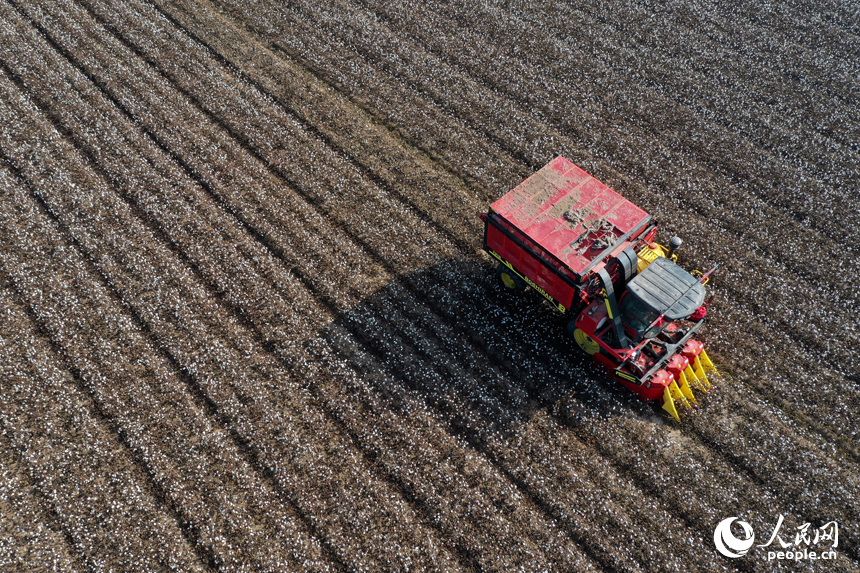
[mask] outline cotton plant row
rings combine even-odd
[[[318,207],[350,230],[351,235],[373,243],[373,251],[397,269],[411,268],[411,261],[419,256],[433,262],[451,251],[450,247],[430,246],[423,236],[421,221],[406,207],[373,184],[345,157],[267,96],[234,74],[197,42],[183,30],[178,29],[145,2],[117,2],[100,10],[142,51],[158,63],[158,67],[179,89],[187,92],[204,109],[225,123],[232,133],[277,173],[294,186]],[[140,35],[135,21],[146,20],[159,27],[159,33]]]
[[[49,503],[49,512],[33,510],[44,517],[31,521],[29,529],[34,536],[39,530],[57,529],[54,540],[30,541],[31,546],[62,552],[67,538],[74,544],[64,549],[75,556],[66,563],[71,571],[83,564],[98,571],[112,568],[158,570],[166,564],[192,571],[201,570],[193,547],[188,544],[169,508],[162,504],[135,464],[134,456],[112,430],[110,420],[100,416],[88,395],[73,382],[73,377],[39,337],[12,289],[4,288],[0,297],[4,316],[1,349],[3,378],[7,386],[1,414],[4,433],[20,456],[33,487],[37,509],[42,498]],[[44,515],[56,515],[56,523]]]
[[[104,59],[92,63],[93,69],[111,73],[107,86],[115,99],[127,102],[129,110],[159,142],[181,158],[191,173],[210,191],[215,201],[223,203],[228,211],[235,213],[241,224],[251,226],[289,266],[300,263],[310,269],[303,277],[316,282],[318,288],[326,288],[331,299],[335,296],[331,282],[348,273],[351,267],[357,271],[357,280],[364,275],[372,275],[372,271],[362,273],[361,255],[337,227],[320,219],[315,210],[293,193],[283,192],[284,182],[250,154],[222,128],[193,105],[186,94],[177,89],[147,64],[134,57],[132,52],[108,35],[99,24],[89,18],[88,22],[95,31],[101,31],[100,41],[126,58],[129,69],[112,71],[112,62]],[[199,126],[193,138],[175,126],[187,124]],[[128,77],[142,77],[133,91],[124,87]],[[346,257],[332,257],[331,243],[339,244]],[[339,291],[340,297],[348,302],[355,293]],[[155,86],[158,90],[143,90],[147,83]],[[305,255],[300,261],[294,256],[298,251]]]
[[[16,289],[24,296],[80,373],[94,401],[112,419],[174,511],[205,551],[215,553],[228,569],[258,560],[274,570],[289,566],[290,558],[278,552],[281,546],[310,550],[305,559],[314,560],[314,545],[296,514],[273,493],[270,485],[252,469],[224,428],[217,427],[188,392],[187,383],[143,336],[102,285],[85,272],[86,265],[53,229],[50,221],[31,202],[25,218],[7,226],[17,234],[6,238],[24,252],[10,262],[9,273],[16,273]],[[52,258],[40,257],[46,246],[56,255]],[[221,546],[220,538],[232,539],[228,546]],[[248,507],[259,508],[257,513],[248,513]]]
[[[123,227],[128,228],[134,228],[134,224],[128,221],[124,221]],[[150,311],[146,309],[141,309],[142,317],[147,318]],[[203,336],[201,332],[196,332],[197,335],[201,337]],[[350,492],[351,488],[343,488]],[[175,342],[178,337],[171,339]],[[189,318],[189,315],[182,318]],[[140,273],[140,268],[136,270]],[[150,258],[154,259],[157,257],[151,257]],[[161,296],[158,298],[163,300]],[[141,242],[146,242],[145,240]],[[199,340],[199,338],[196,339]],[[164,285],[159,285],[162,286]],[[205,313],[208,314],[210,313]]]
[[[266,462],[276,463],[270,456],[284,457],[298,443],[314,451],[313,443],[319,443],[318,428],[313,429],[313,434],[289,437],[296,432],[309,431],[296,424],[281,429],[275,413],[261,414],[273,406],[268,401],[262,406],[251,411],[251,417],[237,399],[236,392],[245,400],[253,400],[254,386],[259,390],[259,383],[247,372],[253,366],[264,370],[266,364],[255,364],[248,357],[237,355],[233,345],[237,342],[231,337],[221,342],[216,335],[225,333],[235,335],[240,328],[236,325],[217,324],[217,317],[222,309],[200,309],[199,314],[194,314],[194,294],[201,295],[201,287],[194,288],[192,279],[186,276],[182,283],[193,285],[187,291],[177,295],[177,283],[170,277],[172,273],[181,279],[186,272],[165,247],[158,247],[158,241],[152,236],[147,237],[140,224],[128,218],[110,224],[110,229],[100,225],[100,241],[87,240],[88,229],[77,225],[80,244],[95,251],[93,263],[127,302],[151,328],[155,338],[182,368],[222,411],[226,418],[234,419],[238,432],[246,434],[260,427],[265,428],[266,439],[254,437],[253,441],[262,454],[268,454]],[[334,460],[342,460],[342,473],[336,473],[337,463],[318,453],[311,459],[302,461],[303,470],[290,469],[288,464],[278,463],[287,466],[284,470],[275,474],[282,492],[297,492],[292,502],[306,512],[312,512],[315,518],[323,522],[336,521],[331,526],[322,528],[326,535],[340,542],[338,531],[344,527],[335,525],[339,517],[330,505],[335,501],[322,493],[342,490],[348,498],[363,492],[384,492],[386,487],[369,483],[360,486],[353,482],[371,479],[368,473],[354,470],[360,462],[348,457],[345,452],[339,452]],[[237,460],[249,473],[245,478],[256,481],[257,485],[233,485],[224,482],[223,472],[237,472],[230,464],[203,454],[214,451],[226,457],[230,451],[237,452],[237,444],[229,442],[226,428],[217,427],[217,433],[229,443],[213,444],[200,452],[199,467],[188,468],[180,474],[191,481],[189,495],[204,495],[206,487],[201,472],[207,467],[203,464],[215,464],[212,470],[220,479],[214,479],[214,484],[227,489],[218,500],[200,503],[199,510],[211,512],[216,508],[226,512],[235,508],[259,507],[268,509],[258,515],[263,521],[280,519],[280,515],[290,515],[289,507],[270,510],[264,502],[248,500],[237,504],[227,503],[232,495],[245,491],[253,492],[271,490],[260,483],[261,476],[250,468],[246,460]],[[240,512],[225,521],[237,523],[235,530],[219,533],[219,527],[202,529],[201,535],[211,536],[203,542],[211,542],[220,537],[236,539],[217,553],[224,562],[253,563],[256,559],[237,550],[236,546],[258,547],[258,552],[267,568],[278,569],[277,562],[265,561],[269,553],[278,550],[279,544],[269,545],[265,551],[250,536],[262,537],[257,527],[244,523],[248,518],[246,513]],[[391,515],[397,511],[395,507],[357,502],[353,504],[343,501],[345,514],[339,518],[360,528],[366,536],[366,529],[359,524],[370,522],[370,517],[360,517],[369,513],[373,515],[384,509],[387,517],[379,519],[390,524]],[[96,201],[80,201],[93,205],[92,219],[107,215],[105,208],[110,206],[113,198],[116,216],[121,217],[123,210],[106,189],[95,181],[82,181],[78,172],[77,178],[82,185],[80,194],[85,195],[84,189],[106,192]],[[360,556],[364,553],[358,545],[372,542],[372,536],[366,538],[353,534],[349,538],[339,543],[346,555]],[[174,430],[195,441],[212,432],[183,425]],[[261,530],[273,529],[271,534],[301,543],[303,534],[268,526]],[[147,410],[171,415],[175,407],[170,406],[180,398],[159,405],[149,404]],[[187,383],[174,371],[175,392],[181,391],[185,401],[192,400],[187,391]],[[117,229],[122,229],[125,245],[111,248],[109,235]],[[133,291],[139,285],[154,290],[158,296],[144,299]],[[180,449],[185,444],[189,453],[201,450],[183,442],[176,434],[169,443]],[[217,331],[211,334],[199,320],[207,316],[215,316],[209,323]],[[135,363],[129,358],[114,365],[115,370]],[[161,456],[161,446],[148,445],[153,456]],[[93,303],[82,308],[80,312],[86,312],[104,305]],[[161,354],[153,349],[139,353],[145,356]],[[72,354],[84,353],[87,348],[83,347],[68,351]],[[135,250],[147,250],[156,250],[136,257]],[[186,333],[177,331],[177,324],[192,333],[188,338]],[[183,459],[183,454],[178,452],[165,458]],[[122,267],[113,261],[133,261],[128,266]],[[96,349],[99,345],[99,340],[89,339],[89,343]],[[188,519],[192,524],[202,526],[205,521]],[[122,371],[114,371],[113,379],[122,378]],[[144,389],[133,388],[139,394],[144,397]],[[283,544],[287,547],[296,547],[292,541]],[[269,376],[276,379],[284,376],[276,373]],[[371,564],[357,565],[372,570]],[[170,265],[172,258],[173,263],[170,271],[162,265]],[[61,221],[65,214],[57,208]],[[280,433],[278,442],[271,436]],[[238,380],[242,370],[246,371],[243,378]],[[305,487],[295,487],[295,479],[300,486],[303,482]],[[54,151],[45,157],[60,155]],[[161,266],[163,270],[160,275],[155,271]],[[331,485],[325,488],[326,476]],[[153,419],[147,418],[147,423],[156,423]],[[253,341],[240,341],[252,346]],[[214,422],[204,416],[203,421]],[[132,264],[135,259],[139,261],[138,265]],[[158,307],[151,306],[158,300]],[[320,465],[314,470],[314,462]],[[48,195],[49,191],[44,188],[43,192]],[[163,472],[152,472],[159,476]],[[48,202],[55,198],[47,197]]]
[[[760,237],[760,241],[772,249],[789,255],[788,260],[797,259],[798,253],[785,243],[773,241],[773,235],[767,230],[775,225],[781,226],[780,233],[802,233],[795,223],[787,220],[772,208],[759,208],[755,216],[761,219],[763,224],[747,225],[750,214],[736,209],[737,202],[720,200],[720,193],[712,194],[710,198],[705,197],[700,190],[693,190],[698,202],[690,204],[696,216],[691,219],[689,208],[669,211],[667,205],[674,204],[676,199],[682,201],[682,208],[689,202],[682,193],[676,197],[666,197],[653,206],[653,210],[664,219],[667,213],[673,214],[673,222],[681,220],[679,227],[685,231],[689,230],[701,235],[701,226],[707,221],[708,234],[712,237],[717,233],[721,237],[717,242],[711,238],[706,242],[707,246],[697,245],[702,259],[717,260],[728,265],[735,261],[737,251],[746,251],[745,258],[754,260],[755,264],[749,262],[726,269],[726,277],[738,277],[737,281],[728,281],[723,287],[732,287],[731,297],[742,297],[747,292],[751,273],[755,272],[768,276],[776,276],[780,274],[772,256],[764,256],[746,248],[743,240],[739,238],[729,241],[720,227],[725,227],[734,234],[754,233]],[[635,173],[637,168],[634,164],[646,161],[648,151],[659,148],[659,144],[650,135],[648,140],[643,139],[636,153],[632,153],[621,159],[627,163],[621,167],[628,167]],[[769,298],[777,297],[791,306],[795,300],[772,286],[769,281],[756,280],[755,284],[764,290]],[[356,59],[351,58],[352,66],[330,65],[326,68],[329,73],[341,78],[340,82],[345,83],[346,74],[359,63]],[[355,77],[353,83],[345,86],[357,93],[365,93],[362,87],[373,75],[369,68],[360,75]],[[850,358],[851,354],[843,344],[835,344],[827,353],[831,360],[838,361]],[[328,50],[305,54],[310,60],[320,67],[326,62],[320,58],[332,51],[332,46],[336,46],[336,42],[330,42]],[[708,174],[700,171],[699,176],[714,189],[711,179],[721,179],[722,175],[712,173]],[[781,321],[779,325],[781,330],[794,326],[780,313],[776,313],[773,319]],[[805,272],[806,263],[792,263],[793,272]],[[476,49],[471,51],[473,58],[480,58],[481,54],[491,53],[491,50]],[[658,164],[666,163],[663,157],[679,157],[678,153],[668,154],[660,152]],[[270,22],[276,22],[286,19],[283,14],[270,14]],[[804,261],[818,260],[817,254],[805,253]],[[817,247],[812,247],[821,252],[825,260],[830,258],[825,249]],[[493,122],[503,121],[509,114],[500,114]],[[634,185],[632,189],[634,197],[643,191]],[[570,115],[578,113],[575,105],[567,110]],[[388,72],[384,69],[376,75],[384,79]],[[530,124],[534,129],[540,129],[540,122],[536,121]],[[837,317],[843,317],[842,304],[836,313]],[[843,289],[839,285],[833,284],[832,289]],[[468,131],[461,134],[463,139],[467,139]],[[801,279],[794,281],[794,284],[803,284]],[[387,98],[393,104],[397,98]],[[727,188],[732,188],[732,183],[727,181]],[[718,226],[714,223],[722,220],[723,224]],[[811,411],[810,416],[818,415]],[[420,94],[413,94],[417,99]],[[681,153],[680,160],[685,157]],[[665,199],[671,199],[668,204]],[[733,270],[740,271],[734,274]],[[488,21],[494,21],[491,17]],[[850,293],[845,294],[850,297]]]
[[[771,261],[766,260],[762,257],[750,254],[745,257],[755,256],[756,263],[763,265],[771,265],[775,270],[776,265]],[[697,235],[706,239],[708,238],[707,234],[701,232],[701,229],[691,229]],[[772,340],[775,337],[774,332],[778,332],[779,328],[773,328],[770,333],[764,332],[765,336],[769,336]],[[736,247],[730,245],[728,246],[732,248],[726,248],[725,251],[727,255],[737,251]],[[762,229],[757,229],[755,230],[767,238],[767,228]],[[780,335],[776,335],[780,337],[773,342],[776,347],[778,341],[781,337]],[[744,278],[740,280],[746,280],[746,273],[739,275]],[[713,334],[716,336],[724,337],[725,333],[720,334]],[[794,284],[802,284],[802,281],[794,281]],[[734,269],[728,269],[731,275],[736,274],[731,271]],[[706,251],[707,252],[701,253],[705,255],[711,254]],[[778,272],[773,272],[775,276],[779,274]],[[273,18],[272,21],[277,21],[277,18]],[[349,68],[341,68],[341,72],[343,70]],[[742,283],[740,281],[736,284],[740,285]],[[779,324],[776,324],[775,327],[779,327]],[[477,52],[472,51],[473,54]],[[786,298],[785,300],[791,300]],[[837,319],[839,315],[836,315]],[[483,53],[479,51],[478,53]],[[759,297],[760,299],[763,297]]]
[[[428,7],[410,6],[399,11],[392,9],[391,22],[387,24],[398,32],[387,38],[380,38],[380,32],[365,40],[368,60],[377,61],[384,54],[397,50],[403,55],[399,62],[409,58],[415,61],[412,68],[405,68],[402,74],[420,78],[420,71],[434,65],[431,81],[425,80],[426,91],[435,91],[450,100],[452,108],[462,106],[464,101],[474,102],[470,108],[492,100],[495,94],[477,89],[474,94],[448,94],[438,78],[446,77],[451,84],[468,85],[468,79],[458,67],[434,62],[432,57],[421,58],[422,43],[407,43],[400,38],[404,31],[410,31],[438,53],[451,49],[454,55],[445,61],[457,60],[459,64],[485,82],[528,102],[532,110],[544,110],[544,116],[537,112],[532,121],[517,119],[512,127],[540,131],[540,124],[548,118],[561,127],[568,121],[574,121],[565,129],[569,134],[571,128],[582,131],[589,123],[580,121],[575,109],[563,115],[569,119],[552,117],[551,109],[570,109],[570,103],[584,97],[583,93],[589,86],[573,78],[567,82],[561,70],[550,78],[541,78],[538,86],[527,85],[531,78],[541,77],[540,62],[550,63],[557,59],[570,60],[571,49],[558,41],[546,41],[521,51],[523,62],[508,54],[494,54],[486,45],[486,38],[504,39],[502,45],[516,45],[515,38],[522,37],[521,28],[499,29],[502,18],[492,18],[493,12],[469,21],[469,26],[460,30],[459,42],[445,42],[445,31],[457,26],[457,22],[435,17]],[[780,219],[780,213],[771,207],[756,209],[755,218],[768,224],[753,227],[762,242],[771,245],[773,241],[772,227],[774,220]],[[795,262],[795,270],[802,273],[810,258],[817,259],[819,254],[827,260],[837,263],[823,247],[816,254],[788,252],[786,259]],[[767,292],[756,296],[760,299],[765,295],[776,304],[786,300],[791,301],[783,290],[765,282],[759,286]],[[667,121],[660,121],[660,136],[648,144],[648,148],[656,150],[662,144],[660,140],[678,136],[665,133]],[[625,160],[635,169],[635,164],[646,165],[652,162],[641,153],[635,153]],[[795,181],[788,173],[799,173],[795,168],[782,165],[783,179],[788,183]],[[720,141],[732,135],[723,130],[709,135],[708,141]],[[661,151],[653,164],[658,171],[671,152]],[[595,129],[586,131],[599,132],[608,115],[604,112],[598,115]],[[759,268],[759,272],[776,277],[780,274],[771,263],[768,268]],[[505,108],[495,113],[504,118],[516,117],[512,108]],[[375,26],[368,25],[357,27],[364,34],[371,34]],[[802,231],[785,224],[784,233],[797,233]],[[749,217],[749,213],[744,210],[728,218]],[[832,288],[841,290],[849,298],[852,294],[835,283]],[[551,28],[552,21],[541,22],[541,30]],[[844,312],[836,312],[842,323],[848,319]],[[460,53],[468,45],[468,53],[474,55],[467,58]],[[613,115],[626,113],[624,109],[613,109]],[[833,317],[829,315],[821,324],[832,323]],[[499,105],[512,105],[498,97]],[[582,66],[569,66],[577,70],[585,68],[585,60]],[[783,328],[790,327],[791,322],[783,321]],[[375,29],[385,29],[378,22]],[[603,102],[596,93],[593,99]],[[528,38],[534,38],[538,34],[527,34]],[[808,186],[804,185],[804,194],[809,192]],[[381,7],[376,7],[376,11],[385,12]],[[636,99],[648,100],[648,95]],[[836,219],[828,215],[827,221]],[[733,230],[740,228],[732,224]],[[402,13],[404,18],[395,17]]]
[[[425,302],[415,295],[420,292],[419,281],[408,281],[411,286],[407,293],[398,293],[389,300],[385,300],[351,314],[347,323],[348,329],[347,339],[358,337],[362,340],[365,350],[372,349],[385,368],[400,373],[396,380],[398,384],[411,389],[412,393],[436,406],[446,403],[433,416],[449,420],[461,419],[463,426],[455,430],[455,434],[471,437],[471,444],[485,450],[494,452],[493,461],[508,472],[517,471],[513,474],[520,485],[531,491],[539,492],[539,498],[554,508],[560,508],[558,514],[564,516],[573,505],[573,500],[559,495],[559,484],[566,479],[575,481],[583,479],[578,472],[571,472],[569,462],[566,466],[562,460],[561,466],[546,463],[540,464],[537,470],[521,470],[520,443],[513,447],[487,433],[484,425],[494,421],[498,422],[507,406],[512,411],[522,406],[522,400],[516,397],[529,388],[539,385],[541,374],[525,374],[526,386],[518,389],[516,385],[505,387],[506,381],[491,381],[475,379],[481,369],[467,364],[475,356],[479,356],[484,347],[479,344],[473,349],[469,345],[459,349],[457,344],[462,345],[462,335],[476,332],[456,325],[451,329],[439,328],[445,326],[434,316],[447,317],[447,323],[456,323],[464,320],[479,321],[494,316],[501,320],[509,319],[501,301],[488,305],[489,314],[483,316],[470,309],[470,298],[476,295],[467,288],[444,287],[444,274],[426,281],[427,292],[439,293],[438,301],[427,308],[429,316],[422,316]],[[374,436],[374,427],[358,424],[359,417],[354,413],[350,419],[344,413],[355,407],[355,403],[346,401],[338,401],[337,386],[323,376],[323,381],[314,383],[314,392],[326,402],[331,411],[336,411],[340,420],[363,440],[367,444],[366,448],[374,452],[386,469],[390,480],[392,476],[398,483],[414,487],[419,493],[419,499],[425,503],[444,501],[439,494],[447,479],[456,479],[457,494],[455,500],[461,502],[470,490],[463,484],[467,482],[465,468],[454,474],[457,478],[434,476],[435,472],[440,472],[444,469],[454,471],[440,462],[426,462],[417,466],[413,465],[403,465],[387,460],[384,454],[386,441],[380,442]],[[194,261],[202,261],[201,272],[221,277],[216,284],[225,289],[232,298],[234,308],[241,312],[246,308],[246,314],[260,332],[264,332],[270,320],[269,315],[260,307],[262,299],[267,293],[268,285],[257,290],[256,295],[246,296],[250,283],[262,273],[255,275],[249,272],[243,283],[239,272],[232,276],[220,270],[226,261],[230,261],[233,251],[228,251],[219,259],[208,260],[203,257],[207,250],[195,244],[191,232],[185,242],[177,241],[183,252],[190,253],[195,257]],[[555,353],[561,349],[556,345],[550,345],[549,349],[541,338],[548,335],[548,331],[532,332],[521,328],[514,331],[525,340],[530,341],[529,346],[523,347],[516,343],[502,344],[499,354],[509,353],[519,359],[512,363],[527,366],[529,371],[551,373],[555,370],[549,364],[558,364],[563,368],[567,362],[567,371],[571,370],[567,360],[555,357]],[[494,557],[488,554],[492,549],[492,538],[482,537],[474,538],[475,526],[483,521],[478,521],[457,526],[456,521],[471,511],[469,504],[464,504],[444,517],[441,531],[448,531],[456,535],[461,547],[467,547],[470,543],[475,542],[476,551],[480,556],[477,561],[488,565],[506,563],[505,559],[512,559],[512,556]],[[322,189],[330,203],[326,204],[324,200],[314,199],[315,203],[325,208],[333,203],[343,204],[345,209],[350,209],[349,197],[347,185],[337,185],[337,179],[324,174],[314,174],[310,184],[303,189],[303,196],[313,198],[323,195],[313,195]],[[259,149],[261,154],[276,146],[278,139],[283,133],[275,131],[268,134],[257,125],[243,126],[238,123],[241,119],[253,106],[242,107],[243,103],[239,103],[242,112],[229,117],[234,129],[242,133],[256,133],[254,137],[243,136],[245,143]],[[200,170],[213,169],[215,159],[207,159],[194,164],[195,157],[208,145],[220,140],[210,135],[205,137],[194,147],[185,147],[184,133],[176,133],[171,140],[166,136],[159,141],[169,142],[168,148],[179,154],[187,164],[199,166]],[[612,416],[620,416],[624,414],[625,409],[617,404],[619,397],[601,391],[598,383],[593,388],[587,386],[584,392],[593,394],[598,406],[604,408]],[[167,130],[157,131],[163,125],[169,125],[174,121],[185,120],[184,126],[201,124],[201,116],[184,119],[182,115],[184,105],[176,106],[176,115],[167,119],[159,118],[158,114],[152,114],[148,129],[153,133],[171,133]],[[192,75],[183,76],[183,69],[164,67],[171,70],[170,78],[189,93],[198,93],[198,101],[204,101],[200,87],[197,92],[193,92],[195,79]],[[403,556],[404,548],[388,540],[382,544],[378,554],[392,556],[397,554],[401,564],[413,560],[420,562],[420,554],[409,557],[409,551]],[[611,460],[624,460],[625,444],[636,444],[635,437],[631,436],[616,445],[604,447],[600,453]],[[416,438],[410,439],[410,433],[416,431],[415,425],[408,425],[392,434],[391,440],[399,440],[401,451],[406,451],[411,443],[422,443]],[[605,441],[606,428],[591,419],[597,408],[591,410],[586,419],[589,423],[583,426],[587,430],[581,430],[594,439]],[[529,434],[529,439],[525,442],[530,448],[541,447],[540,451],[552,451],[549,445],[543,444],[540,439],[549,440],[553,433],[560,431],[554,421],[546,431],[546,435],[536,439],[536,433]],[[630,564],[640,561],[644,563],[654,558],[643,549],[634,548],[624,554],[622,562]],[[381,235],[372,237],[364,243],[371,249],[383,254],[382,260],[393,266],[386,258],[386,252],[375,248],[390,244],[390,239]],[[586,541],[578,540],[590,548],[596,547],[598,551],[608,551],[605,544],[610,541],[600,539],[601,528],[597,533],[590,532]],[[135,103],[130,92],[122,92],[118,84],[102,81],[101,84],[120,96],[115,96],[124,104]],[[759,471],[757,464],[760,457],[771,444],[768,442],[756,451],[751,452],[745,462]],[[583,526],[585,514],[574,511],[574,518],[566,518],[569,531]],[[491,340],[499,335],[499,328],[483,327],[479,324],[477,329],[484,340]],[[487,506],[475,505],[475,511],[482,512],[487,523],[491,523],[500,518]],[[342,278],[333,280],[328,292],[333,293],[346,292],[350,287]],[[497,471],[484,456],[478,456],[479,464],[483,469],[476,474],[482,476]],[[665,482],[670,475],[665,468],[658,466],[648,474]],[[430,234],[425,234],[419,239],[428,245],[436,247],[445,244]],[[220,186],[210,185],[226,196],[231,185],[220,181],[213,176],[204,181],[217,181]],[[401,316],[396,307],[405,303],[415,305],[416,310],[405,317]],[[720,468],[719,459],[714,462],[714,479],[726,479],[725,468]],[[165,84],[160,97],[174,101],[177,97],[177,93],[170,90],[170,86]],[[136,108],[141,115],[151,109],[159,110],[158,103],[154,101]],[[208,327],[217,331],[235,333],[236,326],[222,327],[210,322]],[[280,345],[286,340],[282,332],[274,332],[268,339]],[[448,398],[443,393],[450,388],[455,389],[458,395],[466,397],[442,402]],[[154,210],[148,212],[153,220],[169,220],[165,213]],[[292,158],[273,161],[280,161],[282,171],[293,166],[297,160]],[[383,70],[381,77],[379,73],[366,75],[371,84],[379,79],[386,80]],[[694,497],[692,502],[701,504],[706,497],[706,491],[702,488],[698,490],[701,497]],[[227,115],[233,112],[213,107],[218,103],[211,99],[209,104],[215,112]],[[402,208],[391,203],[379,203],[386,209],[392,209],[399,214]],[[170,53],[152,51],[148,57],[155,58],[166,58]],[[162,228],[169,230],[170,236],[179,236],[175,226],[164,224]],[[194,310],[181,314],[180,320],[193,320]],[[244,181],[253,181],[257,184],[266,177],[257,174]],[[564,476],[561,481],[551,482],[554,470]],[[244,196],[233,204],[240,210],[248,197]],[[559,447],[573,447],[578,441],[560,442]],[[345,245],[337,241],[338,253],[349,248],[349,242]],[[282,356],[295,356],[294,352],[287,348],[280,351]],[[259,423],[242,427],[247,429],[250,436],[254,428],[260,428]],[[220,69],[216,66],[202,69],[213,75]],[[570,547],[570,539],[561,539],[559,547]],[[146,71],[146,65],[125,73],[141,73]],[[424,482],[420,481],[422,472],[435,477]],[[278,109],[271,110],[267,112],[278,121],[284,121],[277,117]],[[736,451],[740,451],[746,444],[739,442],[732,444]],[[528,555],[528,544],[523,544],[519,555]],[[299,457],[303,458],[307,456],[302,448],[296,447]],[[404,355],[410,358],[403,364],[399,364],[398,357]],[[362,229],[359,225],[355,231],[351,231],[353,237],[360,235]],[[705,510],[713,514],[713,504],[705,504]],[[294,357],[295,365],[303,366],[302,358]],[[532,538],[539,532],[540,527],[530,529]],[[313,277],[314,271],[303,270],[304,276]],[[620,516],[614,523],[625,523],[626,516]],[[541,358],[535,359],[530,351],[533,347]],[[324,152],[314,157],[332,157],[331,153]],[[258,197],[253,197],[254,204],[265,205]],[[245,349],[253,348],[252,342],[247,342],[241,347]],[[498,402],[500,396],[504,400],[516,400],[507,404]],[[265,102],[260,99],[252,99],[255,106]],[[183,213],[190,217],[194,209],[186,209]],[[637,463],[634,477],[642,474]],[[300,139],[301,145],[311,145],[307,139]],[[797,448],[798,456],[805,454],[803,448]],[[413,73],[428,73],[419,67]],[[109,166],[109,161],[101,158],[102,165]],[[700,471],[694,462],[689,469]],[[119,26],[121,31],[129,27],[127,23]],[[234,144],[227,145],[219,149],[229,150]],[[116,172],[122,176],[122,167],[116,167]],[[498,373],[487,369],[484,373],[488,375]],[[203,212],[210,213],[211,207],[203,207]],[[216,306],[214,310],[205,311],[207,315],[218,311]],[[354,366],[352,362],[347,362],[347,371]],[[356,546],[346,542],[343,547],[351,548]],[[453,378],[449,384],[444,377],[449,375]],[[687,516],[677,514],[672,519],[684,518]],[[259,397],[259,403],[263,403],[264,391]],[[274,428],[286,422],[271,423]],[[374,361],[370,360],[368,368],[373,369]],[[362,17],[359,21],[363,23],[368,21],[367,17]],[[256,268],[269,269],[263,263]],[[255,358],[264,364],[267,360],[263,358]],[[638,515],[638,510],[631,509],[631,514]],[[178,42],[182,35],[179,34],[173,38]],[[348,217],[341,217],[339,221],[349,221]],[[501,496],[497,495],[490,497],[498,501]],[[454,309],[464,309],[461,313],[453,312]],[[242,91],[234,86],[234,94]],[[356,272],[353,276],[361,278],[362,274]],[[204,332],[193,330],[195,336]],[[213,340],[217,346],[217,339],[207,338],[203,340]],[[295,252],[302,253],[301,247],[297,247]],[[237,163],[245,166],[246,161],[242,160]],[[136,199],[140,204],[144,204],[144,199]],[[232,286],[234,278],[240,284]],[[317,293],[324,292],[323,288],[318,287]],[[591,492],[591,488],[576,491]],[[199,222],[194,229],[202,229]],[[282,21],[276,17],[271,20],[277,22]],[[155,50],[147,44],[142,47]],[[307,312],[310,307],[305,306],[303,312]],[[158,81],[156,76],[147,79]],[[226,361],[232,365],[234,358]],[[546,483],[557,484],[553,486],[545,486]],[[338,214],[328,210],[336,218]],[[385,326],[389,322],[393,322],[393,326]],[[468,448],[460,450],[468,454]],[[321,388],[327,388],[327,392],[323,393]],[[196,68],[198,73],[203,73],[200,68]],[[429,358],[438,355],[438,360]],[[78,113],[74,109],[68,113]],[[219,221],[229,221],[228,217]],[[141,262],[146,263],[145,258],[141,258]],[[582,376],[580,372],[575,372],[577,376]],[[504,519],[495,523],[505,523]],[[272,384],[269,391],[277,385]],[[698,518],[702,524],[704,518]],[[182,187],[183,192],[189,187]],[[358,256],[357,261],[364,260]],[[479,143],[477,136],[474,142]],[[295,445],[301,442],[290,442]],[[344,181],[356,182],[352,179]],[[478,292],[486,292],[485,288]],[[680,539],[678,543],[686,543]],[[240,234],[234,233],[234,238]],[[287,249],[281,249],[281,254]],[[232,167],[236,164],[229,162]],[[275,303],[274,308],[280,307]]]

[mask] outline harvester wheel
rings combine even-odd
[[[576,327],[575,321],[568,322],[567,330],[569,335],[575,340],[582,350],[591,355],[598,353],[600,349],[599,344],[580,329]]]
[[[497,269],[497,273],[503,285],[510,290],[518,292],[524,290],[525,286],[525,282],[515,273],[505,265],[499,265]]]

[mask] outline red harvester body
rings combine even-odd
[[[560,155],[490,206],[489,212],[480,216],[485,222],[484,248],[500,262],[498,273],[506,287],[517,291],[530,286],[550,301],[561,312],[574,316],[567,328],[580,347],[602,365],[616,380],[645,400],[662,400],[663,408],[679,421],[676,403],[691,406],[696,403],[693,387],[706,392],[710,387],[708,376],[718,375],[700,342],[692,338],[705,320],[705,287],[709,273],[693,276],[676,265],[674,252],[682,241],[673,237],[670,249],[653,242],[658,228],[647,213]]]

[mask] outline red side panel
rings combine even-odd
[[[545,255],[541,256],[540,248],[523,235],[519,234],[509,237],[493,224],[487,224],[487,248],[497,254],[503,259],[513,265],[516,270],[524,275],[553,299],[569,310],[573,300],[575,289],[563,279],[554,270],[560,269],[560,265],[551,260]],[[534,256],[529,250],[539,256]]]

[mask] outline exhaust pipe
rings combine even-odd
[[[673,255],[681,245],[683,240],[676,236],[672,236],[669,243],[669,248],[667,258],[671,258]]]

